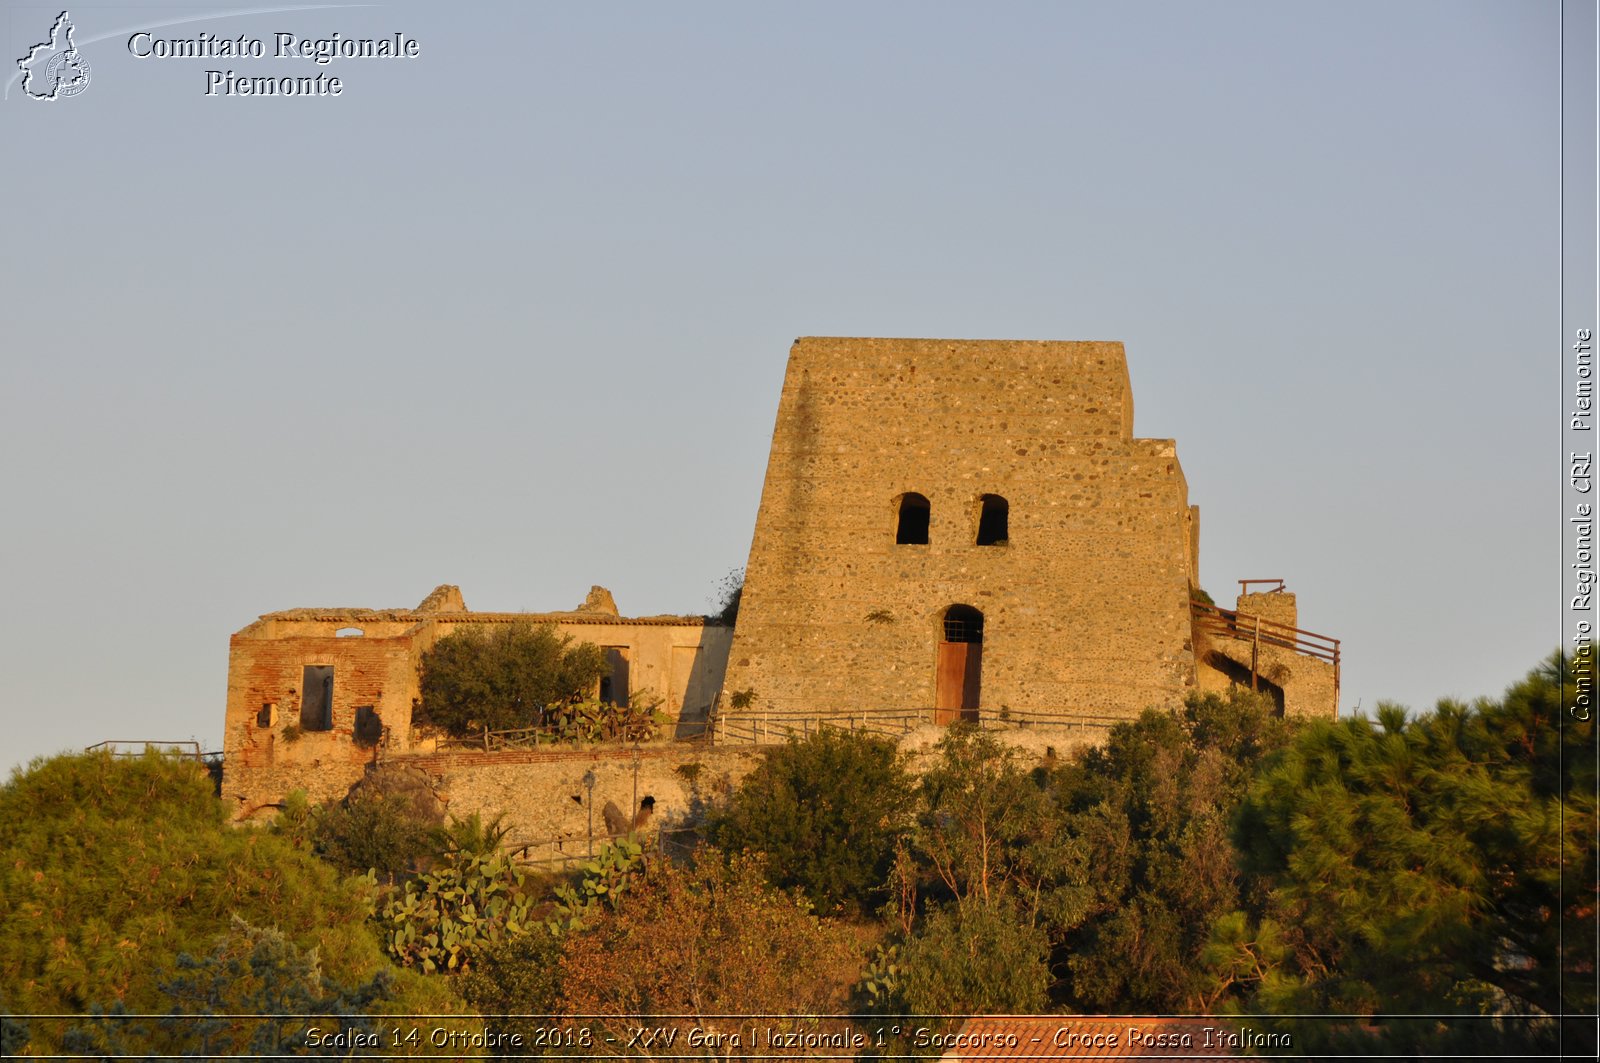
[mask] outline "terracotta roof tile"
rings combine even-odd
[[[518,621],[565,624],[671,626],[717,626],[702,615],[662,615],[643,617],[621,617],[614,614],[591,612],[506,613],[502,612],[419,612],[408,610],[302,608],[262,614],[261,620],[329,622],[372,622],[387,621],[406,622],[435,621],[457,624],[477,623],[482,624],[510,623]]]

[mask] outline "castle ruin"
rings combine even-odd
[[[532,620],[605,648],[613,669],[597,695],[620,702],[645,687],[663,698],[677,738],[727,739],[729,720],[745,719],[747,740],[776,740],[826,721],[865,725],[877,714],[917,726],[969,722],[1103,730],[1150,707],[1176,704],[1187,692],[1243,685],[1268,692],[1282,715],[1336,716],[1340,644],[1299,628],[1295,599],[1279,581],[1246,581],[1233,611],[1198,600],[1200,522],[1172,440],[1136,438],[1127,362],[1121,343],[802,338],[792,346],[735,629],[688,616],[625,618],[599,587],[577,611],[539,614],[470,612],[455,587],[442,586],[414,609],[297,609],[264,615],[231,638],[223,787],[243,819],[298,787],[315,800],[340,796],[375,763],[399,761],[433,772],[449,768],[467,790],[490,769],[547,762],[558,754],[519,751],[444,754],[412,727],[422,653],[460,626]],[[582,758],[598,764],[608,753],[569,757],[552,786],[571,796]],[[684,796],[664,774],[656,796],[669,811]],[[527,783],[507,782],[511,800]]]
[[[1239,633],[1228,612],[1196,613],[1200,523],[1172,440],[1135,438],[1131,386],[1121,343],[804,338],[793,346],[784,383],[726,682],[755,706],[782,713],[934,709],[942,722],[1017,712],[1129,718],[1150,705],[1172,704],[1195,686],[1214,689],[1239,679]],[[1255,679],[1290,714],[1334,714],[1334,667],[1296,646],[1294,598],[1281,589],[1240,603],[1264,611],[1272,650],[1273,678],[1262,675],[1260,640],[1254,639]]]
[[[504,625],[521,621],[553,624],[562,635],[601,646],[612,668],[595,696],[619,704],[641,694],[660,699],[676,734],[700,734],[721,685],[731,630],[699,616],[622,617],[609,593],[596,586],[578,610],[547,613],[469,612],[458,587],[441,585],[414,609],[304,608],[266,614],[231,636],[224,741],[224,795],[232,798],[241,817],[277,802],[292,789],[305,789],[312,801],[341,796],[375,763],[437,754],[438,737],[424,737],[413,727],[412,714],[420,696],[419,667],[423,654],[440,639],[466,625]]]

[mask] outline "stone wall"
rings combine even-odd
[[[1249,689],[1252,663],[1257,671],[1257,688],[1272,697],[1282,716],[1331,719],[1337,717],[1337,690],[1335,670],[1331,663],[1266,642],[1259,646],[1252,662],[1252,643],[1248,640],[1216,638],[1201,632],[1196,634],[1197,683],[1200,690],[1222,692],[1235,685]]]
[[[526,853],[533,860],[586,851],[591,808],[583,776],[592,771],[597,779],[593,794],[593,828],[598,839],[606,833],[601,811],[609,800],[631,817],[635,796],[655,799],[652,827],[671,827],[700,821],[706,800],[733,787],[759,763],[764,753],[759,747],[719,748],[687,743],[662,743],[640,747],[638,754],[626,747],[594,747],[578,750],[539,750],[409,755],[387,759],[385,765],[420,769],[432,778],[449,815],[462,819],[476,812],[486,818],[502,813],[512,830],[509,841],[520,846],[535,843]],[[562,846],[548,843],[552,838],[562,839]]]
[[[224,735],[224,790],[241,816],[252,814],[258,806],[279,802],[290,789],[303,788],[316,800],[342,795],[373,759],[382,733],[357,741],[357,710],[370,706],[379,728],[398,723],[401,735],[408,733],[412,702],[417,692],[416,660],[410,636],[334,637],[330,635],[286,635],[275,638],[256,638],[242,631],[231,640],[228,699]],[[308,729],[302,720],[303,686],[306,666],[333,666],[331,729]]]
[[[1297,599],[1294,593],[1283,590],[1269,592],[1240,594],[1237,599],[1236,610],[1242,616],[1257,616],[1264,620],[1290,627],[1298,627]]]
[[[983,613],[980,712],[1011,708],[1130,715],[1180,696],[1193,680],[1188,598],[1197,552],[1197,525],[1173,441],[1132,438],[1132,399],[1122,344],[806,338],[797,341],[790,355],[729,664],[727,690],[754,693],[754,708],[791,711],[929,707],[936,703],[936,662],[946,610],[960,603]],[[926,496],[932,508],[927,544],[896,544],[897,500],[909,491]],[[1001,545],[976,545],[981,498],[990,493],[1008,502],[1009,534]]]
[[[659,699],[678,738],[701,734],[721,685],[732,631],[697,617],[672,616],[629,618],[618,616],[609,594],[596,587],[584,611],[536,614],[468,612],[457,588],[443,585],[415,609],[297,609],[264,615],[230,639],[229,683],[224,735],[224,793],[241,819],[278,804],[292,789],[304,789],[314,801],[341,797],[379,757],[430,751],[438,741],[417,734],[412,725],[412,710],[419,697],[419,662],[436,641],[467,625],[496,625],[525,621],[554,624],[562,634],[603,647],[614,663],[610,693],[618,700],[647,695]],[[308,725],[306,667],[331,669],[331,717]]]
[[[1230,638],[1197,625],[1194,637],[1197,687],[1204,691],[1223,692],[1231,685],[1252,686],[1268,694],[1285,717],[1337,717],[1338,671],[1330,661],[1300,651],[1290,643],[1294,636],[1278,627],[1298,628],[1297,598],[1293,593],[1281,589],[1268,592],[1239,594],[1236,605],[1238,635]],[[1264,622],[1257,640],[1254,617]],[[1326,645],[1320,636],[1314,636],[1318,645]]]

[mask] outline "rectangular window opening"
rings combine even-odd
[[[377,745],[382,737],[383,728],[381,719],[372,705],[364,705],[356,707],[354,726],[354,739],[357,745],[369,748]]]
[[[334,667],[327,665],[306,665],[303,670],[301,698],[300,726],[303,731],[327,731],[332,729],[332,703]]]

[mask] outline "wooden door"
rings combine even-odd
[[[981,643],[965,642],[941,642],[938,646],[935,715],[935,722],[943,726],[959,719],[977,720],[981,683]]]

